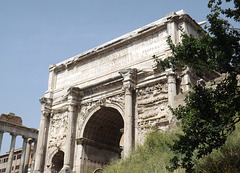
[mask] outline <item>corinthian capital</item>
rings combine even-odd
[[[168,71],[167,72],[168,81],[169,85],[171,83],[176,83],[176,79],[177,75],[176,72],[175,72],[171,70],[170,70]]]
[[[74,96],[79,97],[77,96],[82,96],[83,94],[82,90],[78,87],[71,87],[67,90],[68,96]]]
[[[52,99],[50,98],[43,97],[39,99],[39,100],[41,104],[41,111],[43,115],[49,115],[51,111]]]
[[[123,88],[122,88],[125,92],[125,94],[131,94],[132,92],[132,91],[136,89],[136,84],[129,81],[123,83]]]
[[[71,105],[75,105],[80,101],[83,96],[83,93],[81,89],[77,87],[70,87],[67,91],[68,100],[68,104]]]
[[[137,69],[133,68],[134,69],[128,68],[130,69],[126,69],[122,70],[119,72],[123,78],[123,89],[125,92],[125,94],[131,94],[132,90],[134,90],[136,87],[136,83]]]
[[[124,81],[130,81],[135,83],[136,81],[137,69],[135,68],[131,68],[127,69],[124,69],[120,71],[119,72],[122,77],[123,77]]]
[[[43,105],[51,105],[52,103],[52,99],[50,98],[43,97],[39,99],[39,100],[42,106]]]

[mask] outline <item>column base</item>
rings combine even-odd
[[[59,173],[72,173],[72,171],[70,167],[71,166],[63,166],[63,167],[60,171]]]

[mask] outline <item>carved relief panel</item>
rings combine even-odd
[[[68,127],[68,118],[67,116],[68,112],[66,111],[67,112],[56,113],[51,116],[49,130],[49,139],[48,146],[49,148],[54,147],[62,147],[65,143],[66,139],[66,135]]]
[[[165,81],[160,82],[162,83],[158,83],[153,85],[140,88],[137,91],[137,108],[138,120],[137,125],[138,123],[139,140],[143,139],[145,135],[149,128],[156,127],[160,129],[166,128],[169,122],[167,118],[169,113],[168,110],[168,93],[167,82]]]

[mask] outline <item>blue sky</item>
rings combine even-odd
[[[44,96],[44,92],[47,90],[48,74],[48,65],[58,63],[75,55],[104,43],[163,17],[169,12],[176,11],[183,9],[198,22],[206,20],[206,16],[208,12],[207,5],[208,0],[120,0],[38,0],[0,0],[0,7],[0,79],[1,83],[0,92],[0,113],[5,113],[12,112],[23,118],[23,125],[35,128],[39,128],[39,124],[41,115],[39,99]],[[6,152],[9,148],[10,140],[7,133],[4,136],[1,153]],[[21,147],[21,138],[18,136],[16,148]]]

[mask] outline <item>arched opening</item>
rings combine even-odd
[[[92,171],[98,168],[100,168],[104,165],[108,164],[112,159],[119,158],[121,157],[121,152],[120,141],[122,137],[122,130],[124,126],[124,122],[122,117],[120,113],[116,109],[108,107],[102,107],[94,113],[88,121],[85,127],[82,140],[83,152],[84,172]]]
[[[53,173],[57,173],[62,169],[64,162],[64,153],[63,151],[59,151],[53,156],[52,161],[52,165],[51,169],[52,167],[51,172]]]

